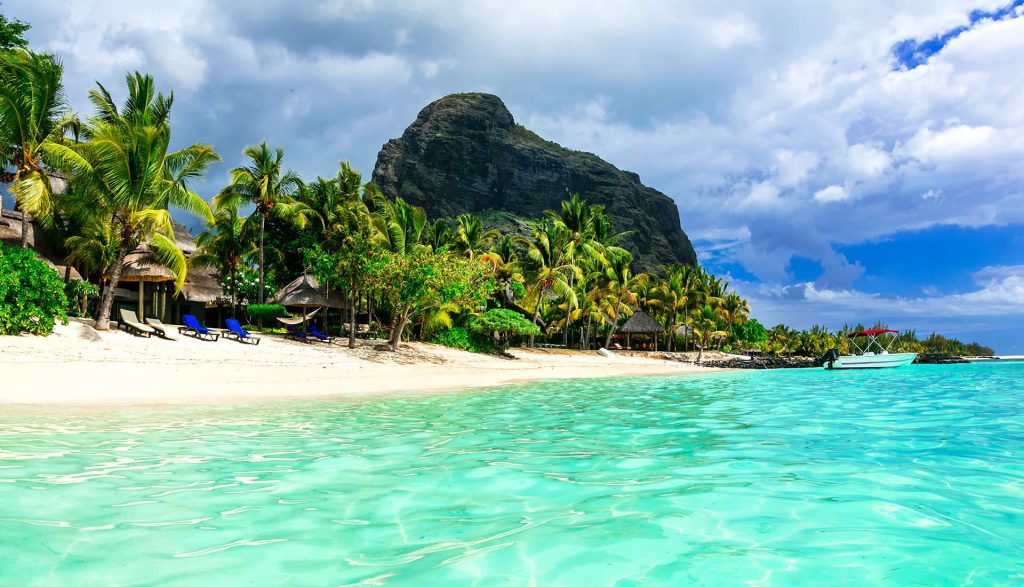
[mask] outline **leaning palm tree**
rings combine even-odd
[[[246,147],[242,154],[250,158],[249,165],[231,169],[230,182],[214,199],[215,209],[237,208],[246,203],[255,205],[252,215],[259,218],[259,239],[258,252],[259,288],[258,302],[265,303],[265,242],[266,222],[272,213],[288,218],[301,226],[305,224],[305,217],[298,213],[294,196],[302,184],[300,177],[292,171],[284,171],[282,163],[285,151],[281,148],[270,148],[264,140],[257,145]]]
[[[69,131],[78,129],[78,125],[66,102],[62,82],[62,63],[53,56],[24,50],[0,51],[0,162],[6,168],[13,167],[14,171],[5,175],[4,182],[11,183],[10,189],[22,214],[21,246],[27,247],[29,215],[48,215],[53,207],[51,187],[45,168],[72,166],[77,159],[64,143]]]
[[[87,142],[76,145],[74,150],[79,156],[75,180],[86,183],[79,196],[87,200],[82,205],[92,206],[98,218],[109,218],[117,253],[110,267],[110,279],[102,295],[96,325],[97,330],[109,330],[109,316],[125,257],[140,244],[145,243],[157,262],[170,268],[176,277],[176,289],[180,290],[187,273],[185,257],[175,243],[169,207],[173,206],[212,221],[212,213],[206,202],[188,188],[190,182],[203,176],[211,163],[220,159],[209,146],[198,144],[168,153],[170,138],[169,112],[174,96],[156,93],[152,77],[136,73],[127,75],[128,98],[120,110],[102,85],[90,92],[89,98],[98,111],[85,130]]]

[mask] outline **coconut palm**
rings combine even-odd
[[[411,205],[399,197],[392,201],[378,197],[371,186],[370,191],[373,195],[374,212],[372,218],[380,242],[393,252],[404,254],[409,254],[422,244],[428,222],[426,213],[422,208]]]
[[[230,182],[213,200],[216,209],[237,208],[246,203],[255,205],[252,216],[259,218],[258,268],[259,274],[259,303],[265,303],[265,244],[266,222],[272,213],[289,220],[300,226],[304,226],[306,217],[303,213],[308,210],[303,206],[297,206],[294,196],[303,183],[295,172],[283,169],[284,149],[269,147],[264,140],[257,145],[245,147],[242,154],[250,159],[248,165],[230,170]]]
[[[237,314],[237,274],[245,259],[251,253],[253,248],[246,219],[239,216],[237,209],[229,207],[216,211],[210,229],[196,236],[196,250],[188,261],[190,265],[196,267],[214,267],[229,276],[232,317]]]
[[[0,160],[6,168],[13,167],[14,171],[5,175],[4,182],[11,183],[11,190],[22,213],[21,246],[27,247],[29,215],[48,215],[53,207],[51,186],[45,167],[78,167],[79,160],[64,142],[69,131],[77,131],[79,125],[67,105],[62,83],[62,63],[53,56],[24,50],[0,51]]]
[[[169,114],[174,96],[156,93],[152,77],[136,73],[127,75],[128,98],[120,110],[102,85],[90,92],[89,98],[98,111],[84,131],[88,141],[74,146],[82,161],[74,180],[87,183],[81,194],[85,205],[92,206],[98,218],[110,218],[112,241],[116,243],[117,253],[110,267],[110,280],[102,295],[96,325],[97,330],[108,330],[114,292],[119,281],[124,259],[129,252],[144,241],[156,262],[169,267],[176,277],[176,289],[180,290],[187,273],[185,256],[175,243],[169,207],[173,206],[212,221],[212,213],[206,202],[188,188],[190,182],[201,177],[218,157],[209,146],[197,144],[169,153],[170,133]]]
[[[720,316],[715,307],[710,304],[705,304],[688,317],[688,325],[692,330],[698,342],[698,351],[697,362],[701,362],[705,348],[710,345],[711,341],[717,337],[725,336],[726,332],[718,328]]]
[[[527,252],[528,261],[532,275],[533,287],[528,293],[524,301],[529,306],[533,307],[533,324],[538,323],[542,306],[547,296],[552,293],[564,299],[574,298],[575,294],[567,279],[572,269],[565,259],[565,250],[570,236],[567,230],[557,222],[548,218],[535,225]],[[534,341],[531,335],[531,346]]]
[[[636,291],[650,279],[646,274],[633,274],[631,269],[632,255],[626,251],[620,249],[610,253],[595,277],[599,287],[590,293],[593,302],[597,306],[603,323],[608,326],[604,346],[609,346],[622,316],[631,312],[636,308],[638,298]]]
[[[487,230],[478,218],[467,213],[457,216],[456,221],[453,243],[455,251],[467,256],[472,259],[479,253],[487,250],[490,246],[500,235],[499,231],[493,229]]]

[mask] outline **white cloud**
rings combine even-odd
[[[908,141],[905,147],[907,154],[925,163],[934,163],[967,158],[975,158],[988,156],[993,144],[993,127],[984,125],[974,127],[963,124],[955,124],[939,131],[934,131],[929,128],[922,128]]]
[[[814,199],[820,202],[839,202],[845,200],[849,197],[849,194],[843,186],[836,185],[832,185],[815,192]]]

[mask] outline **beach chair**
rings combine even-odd
[[[332,336],[326,335],[317,330],[314,326],[310,325],[308,328],[308,333],[320,341],[328,343],[332,343],[336,338]]]
[[[119,327],[132,334],[139,336],[149,337],[155,332],[152,328],[140,322],[135,311],[123,309],[119,310],[121,320],[118,323]]]
[[[260,338],[254,336],[244,329],[241,326],[236,319],[225,319],[225,325],[228,330],[229,331],[224,333],[225,338],[232,339],[242,343],[258,345],[260,341]]]
[[[303,332],[297,330],[298,325],[286,325],[286,338],[307,343],[313,343],[318,340]]]
[[[153,329],[156,335],[167,340],[175,340],[175,338],[169,335],[170,327],[162,323],[159,319],[153,318],[146,318],[145,320],[146,324]]]
[[[193,315],[183,315],[184,326],[179,327],[178,332],[184,335],[191,336],[200,340],[217,341],[220,335],[199,324],[197,318]]]

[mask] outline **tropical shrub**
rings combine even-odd
[[[252,304],[247,307],[246,311],[250,318],[253,322],[262,324],[269,323],[275,318],[280,317],[284,317],[289,315],[287,311],[283,306],[275,304]]]
[[[87,317],[87,303],[89,298],[95,298],[99,296],[99,290],[97,286],[87,281],[77,280],[72,280],[65,285],[65,292],[69,300],[77,300],[78,304],[71,309],[76,317]]]
[[[731,329],[732,339],[739,347],[748,347],[757,348],[768,340],[768,333],[765,327],[756,319],[749,319],[745,324],[733,324]]]
[[[497,346],[490,340],[484,336],[470,332],[465,327],[454,327],[438,333],[429,341],[433,343],[470,352],[485,354],[490,354],[497,351]]]
[[[63,284],[55,271],[43,262],[37,259],[31,249],[24,249],[0,244],[0,335],[16,334],[23,332],[46,335],[52,332],[58,318],[65,325],[67,321],[66,310],[68,303]]]
[[[516,311],[505,309],[492,309],[471,319],[467,325],[471,332],[493,338],[499,346],[501,351],[505,352],[512,339],[517,336],[536,336],[540,334],[540,330],[538,326],[525,318]]]

